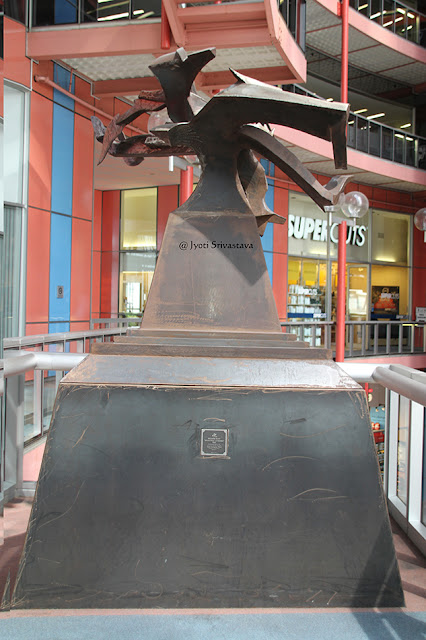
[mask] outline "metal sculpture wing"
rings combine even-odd
[[[282,90],[255,80],[232,70],[237,82],[206,101],[199,97],[193,84],[198,73],[215,55],[215,49],[208,49],[188,54],[181,48],[174,53],[161,56],[149,67],[161,84],[161,89],[154,91],[142,91],[132,107],[122,115],[116,115],[106,129],[98,118],[92,117],[96,138],[104,144],[99,162],[108,154],[121,157],[130,165],[137,165],[146,157],[197,154],[203,170],[199,185],[186,206],[203,210],[226,207],[228,198],[229,206],[251,210],[257,218],[259,231],[262,235],[268,221],[281,223],[285,220],[268,209],[263,201],[267,186],[264,171],[253,151],[272,162],[283,171],[322,208],[336,204],[345,185],[351,176],[345,175],[334,177],[323,187],[311,172],[269,131],[259,125],[277,124],[293,128],[332,142],[335,168],[346,169],[346,129],[350,105],[339,103],[332,103]],[[153,128],[149,133],[125,138],[123,128],[143,113],[151,113],[166,107],[169,120],[162,125]],[[220,183],[221,198],[213,203]],[[198,105],[195,109],[190,97],[198,97]]]

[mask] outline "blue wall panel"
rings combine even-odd
[[[273,259],[272,255],[273,249],[273,232],[274,226],[272,223],[268,223],[265,230],[264,234],[261,239],[263,249],[270,279],[272,285],[273,273]],[[271,211],[274,211],[274,182],[267,178],[268,188],[265,197],[265,202]],[[263,159],[262,158],[261,163],[266,173],[270,172],[270,175],[274,175],[274,165]]]
[[[72,209],[73,173],[74,137],[74,113],[59,105],[54,103],[53,108],[53,129],[52,152],[52,174],[51,207],[52,211],[72,216]]]
[[[73,74],[72,80],[70,71],[55,63],[54,66],[54,82],[69,92],[74,93],[75,91],[75,77]],[[65,95],[54,88],[53,96],[54,102],[62,105],[71,110],[74,110],[75,103],[71,97]],[[70,84],[70,78],[71,80],[71,87]]]
[[[54,323],[49,323],[49,333],[56,333],[69,332],[70,330],[70,323],[68,322],[58,322]],[[53,344],[51,349],[49,347],[49,351],[55,352],[56,350],[55,346]],[[66,351],[69,351],[69,345],[68,343],[67,347]]]
[[[273,282],[273,253],[271,252],[264,252],[265,261],[266,261],[267,268],[271,283],[272,286]]]
[[[71,277],[71,249],[72,227],[72,219],[69,217],[52,213],[51,218],[50,257],[49,309],[49,323],[54,323],[58,321],[70,321],[70,299]],[[57,286],[63,286],[63,298],[57,298]],[[64,331],[67,329],[63,328],[58,330]],[[49,332],[51,332],[50,325]]]

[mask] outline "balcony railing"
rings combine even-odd
[[[302,51],[305,52],[306,46],[306,0],[278,0],[279,10],[291,33],[294,39]]]
[[[417,354],[426,353],[426,325],[412,322],[406,322],[390,321],[386,322],[374,321],[347,321],[345,327],[345,354],[346,358],[406,354]],[[330,349],[335,348],[335,323],[327,321],[306,321],[298,322],[288,321],[280,324],[286,332],[295,333],[299,339],[314,347],[324,347]]]
[[[426,169],[426,139],[387,126],[355,114],[351,112],[348,127],[348,146],[357,150],[388,160],[402,164],[423,169]]]
[[[15,358],[21,354],[26,354],[29,362],[34,361],[34,371],[26,375],[20,388],[15,391],[20,394],[20,401],[23,429],[22,436],[23,440],[22,444],[27,444],[45,435],[50,423],[57,387],[66,367],[62,368],[61,354],[69,354],[77,359],[90,351],[90,346],[95,342],[103,342],[110,341],[116,336],[125,334],[127,325],[131,323],[129,318],[120,318],[112,328],[113,322],[104,321],[104,326],[86,331],[38,335],[8,338],[3,339],[4,358],[7,363],[6,369],[14,368]],[[44,373],[38,368],[37,361],[46,363]]]
[[[123,20],[135,20],[140,21],[150,19],[158,19],[161,15],[161,0],[32,0],[32,14],[31,25],[35,27],[65,24],[84,24],[95,23],[100,24]],[[183,2],[179,4],[180,8],[203,5],[218,4],[233,2],[250,2],[255,0],[194,0],[190,2]],[[285,2],[294,5],[304,4],[304,0],[285,0]],[[297,11],[292,14],[293,21],[298,19],[301,12]]]
[[[142,20],[161,17],[161,0],[33,0],[31,4],[32,10],[30,24],[35,27],[65,24],[105,23],[118,20]]]
[[[426,170],[426,139],[404,131],[400,129],[393,128],[375,121],[350,112],[347,137],[347,144],[350,148],[401,164]],[[288,85],[283,89],[303,95],[324,99],[298,85]]]
[[[422,46],[426,46],[426,16],[413,8],[395,0],[350,0],[350,5],[356,10],[363,15],[399,36],[411,41]]]

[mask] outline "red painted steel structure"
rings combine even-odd
[[[188,166],[185,170],[181,170],[180,190],[180,194],[179,203],[181,205],[186,202],[192,193],[193,189],[193,166]]]
[[[349,0],[342,0],[341,8],[342,30],[342,41],[341,64],[341,102],[348,102],[348,51],[349,29],[349,22],[348,18],[349,12]]]
[[[345,346],[345,323],[346,301],[346,249],[347,227],[346,221],[342,221],[339,225],[338,244],[338,274],[337,297],[336,335],[336,353],[335,362],[344,362]]]
[[[165,9],[162,2],[161,11],[161,49],[169,50],[171,46],[171,31],[170,26]]]

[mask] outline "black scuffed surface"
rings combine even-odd
[[[64,382],[59,391],[12,606],[16,608],[251,607],[402,606],[403,598],[388,519],[382,492],[364,394],[360,388],[336,389],[218,388],[157,386],[85,385]],[[200,444],[201,428],[229,428],[229,448],[227,458],[202,458]]]

